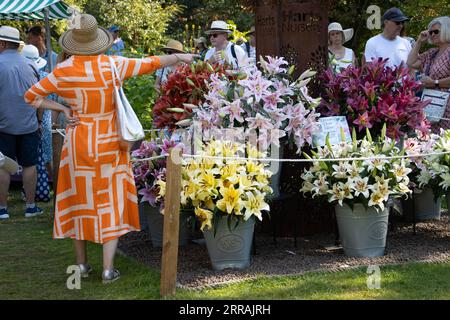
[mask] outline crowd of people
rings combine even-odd
[[[94,16],[82,13],[79,27],[64,32],[59,39],[60,53],[50,52],[53,70],[49,68],[45,29],[40,26],[31,27],[26,34],[26,46],[22,45],[22,37],[17,29],[7,26],[0,27],[0,153],[16,161],[22,166],[23,187],[26,206],[24,213],[27,218],[44,213],[35,202],[38,176],[36,166],[41,155],[50,174],[51,170],[51,129],[60,122],[61,114],[67,124],[66,135],[60,159],[55,207],[54,238],[73,238],[77,263],[84,278],[92,271],[87,258],[86,241],[103,244],[103,282],[108,283],[119,279],[120,273],[114,266],[114,259],[119,237],[130,231],[139,230],[137,198],[128,150],[121,147],[112,89],[130,77],[156,72],[155,89],[159,91],[169,75],[179,64],[192,62],[199,59],[214,63],[228,63],[237,69],[256,64],[255,27],[248,32],[249,39],[240,45],[230,42],[230,29],[225,21],[213,21],[206,31],[211,47],[204,36],[194,40],[196,54],[187,53],[181,42],[171,39],[160,49],[165,55],[134,59],[124,57],[125,44],[119,36],[120,27],[112,26],[108,30],[99,26]],[[367,41],[361,64],[376,58],[387,58],[389,66],[394,67],[404,64],[422,74],[420,79],[425,87],[444,91],[450,89],[450,17],[435,18],[413,43],[401,36],[408,18],[399,8],[390,8],[382,17],[383,31]],[[354,51],[343,46],[353,38],[353,29],[344,29],[341,24],[334,22],[328,26],[329,50],[336,72],[351,65],[358,65],[359,60]],[[9,219],[7,197],[10,184],[10,172],[0,166],[0,219]],[[422,47],[427,41],[434,46],[421,54]],[[118,70],[118,80],[113,82],[113,68]],[[450,119],[450,106],[447,105],[446,117]]]

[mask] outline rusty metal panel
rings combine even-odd
[[[258,57],[261,55],[283,56],[292,64],[297,66],[296,76],[308,68],[316,70],[322,70],[326,68],[327,60],[328,32],[327,34],[329,2],[325,0],[308,1],[296,0],[258,0],[256,3],[256,19],[255,23],[256,31],[256,44]]]

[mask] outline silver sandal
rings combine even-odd
[[[120,278],[120,274],[119,270],[115,269],[111,270],[104,270],[102,274],[102,280],[103,284],[106,284],[111,283],[119,279]]]
[[[87,278],[92,271],[93,271],[92,267],[88,264],[78,264],[78,266],[80,269],[80,273],[82,278]]]

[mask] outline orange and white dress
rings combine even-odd
[[[71,106],[82,106],[81,110],[73,113],[80,118],[80,124],[74,128],[68,128],[62,149],[57,188],[53,238],[71,238],[79,240],[86,240],[98,243],[105,243],[129,232],[140,230],[137,196],[129,153],[120,149],[119,144],[120,139],[116,123],[116,113],[114,100],[110,57],[105,55],[95,56],[73,56],[56,67],[54,71],[27,91],[24,97],[27,103],[39,107],[46,96],[55,93],[61,97]],[[142,59],[131,59],[113,56],[114,61],[122,81],[130,77],[152,72],[161,67],[159,57],[150,57]]]

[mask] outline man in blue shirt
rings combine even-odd
[[[123,55],[122,50],[124,50],[125,46],[123,41],[119,36],[119,30],[120,30],[118,26],[112,25],[109,29],[109,30],[112,34],[114,39],[114,42],[110,49],[105,53],[108,55],[122,56]]]
[[[0,29],[0,153],[18,162],[23,168],[22,177],[26,200],[26,206],[25,217],[31,217],[44,213],[35,204],[35,195],[37,175],[36,166],[38,159],[38,148],[39,139],[38,121],[35,108],[25,103],[24,98],[25,92],[39,80],[39,73],[35,64],[26,60],[18,51],[20,43],[20,35],[17,29],[4,25]],[[7,198],[10,182],[10,173],[3,168],[0,168],[0,219],[8,219]]]

